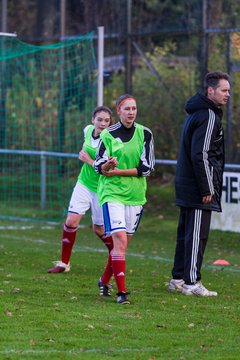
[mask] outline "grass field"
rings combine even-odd
[[[47,269],[52,266],[52,261],[60,259],[61,241],[61,224],[42,222],[25,222],[1,220],[0,227],[0,274],[1,278],[0,295],[1,314],[0,353],[1,359],[128,359],[152,359],[221,359],[228,360],[240,358],[238,341],[240,333],[239,327],[240,283],[240,234],[215,231],[211,232],[202,270],[204,286],[219,292],[219,296],[215,298],[186,297],[181,294],[168,293],[166,289],[170,276],[174,251],[177,220],[177,210],[173,204],[174,198],[171,187],[162,187],[154,185],[149,187],[149,198],[151,206],[147,204],[141,224],[128,249],[127,262],[127,283],[131,305],[120,305],[116,303],[116,285],[111,299],[102,299],[98,294],[97,282],[106,260],[107,253],[101,242],[92,234],[88,217],[84,222],[85,227],[79,229],[71,261],[72,268],[69,274],[47,274]],[[230,261],[230,266],[220,267],[211,265],[218,257]]]

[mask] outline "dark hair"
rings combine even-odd
[[[93,114],[93,118],[95,118],[97,113],[102,111],[108,113],[110,117],[110,125],[112,125],[116,122],[115,121],[112,116],[112,112],[110,108],[106,106],[102,105],[103,106],[98,106],[94,109]]]
[[[116,106],[118,110],[119,106],[121,103],[122,102],[126,99],[131,98],[135,100],[136,101],[135,97],[130,94],[123,94],[125,95],[121,95],[116,101]]]
[[[112,111],[106,106],[98,106],[94,109],[93,113],[93,117],[95,117],[97,113],[103,111],[103,112],[107,112],[110,116],[111,118],[112,116]]]
[[[210,72],[205,75],[204,81],[204,85],[205,95],[207,95],[207,91],[208,87],[216,88],[218,85],[219,81],[223,79],[229,81],[230,81],[230,77],[227,73],[219,72],[221,71],[217,71],[215,72]]]

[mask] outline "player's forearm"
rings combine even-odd
[[[130,176],[137,177],[138,175],[138,173],[136,168],[126,169],[122,169],[116,168],[111,171],[114,176],[116,175],[117,176],[132,177]]]
[[[133,169],[120,170],[121,172],[121,176],[130,176],[128,177],[132,176],[137,177],[138,175],[137,169],[135,168],[131,168]]]

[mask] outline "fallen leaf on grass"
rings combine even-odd
[[[53,343],[55,342],[55,340],[50,338],[46,338],[48,339],[44,339],[47,341]]]
[[[13,313],[9,311],[6,311],[5,313],[6,315],[11,317],[12,315],[13,317]]]
[[[93,330],[94,328],[94,326],[90,324],[87,326],[88,327],[84,329],[86,330]]]
[[[136,319],[142,319],[142,315],[141,317],[140,313],[136,313],[135,318]]]
[[[85,318],[90,318],[90,316],[86,314],[81,315]]]
[[[12,291],[12,293],[19,293],[20,292],[20,288],[14,288]]]
[[[30,340],[30,345],[36,345],[37,343],[37,341],[33,339]]]

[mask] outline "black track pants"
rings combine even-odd
[[[177,232],[177,240],[175,252],[174,265],[172,272],[173,279],[183,279],[186,284],[193,284],[201,279],[201,269],[203,257],[208,238],[211,219],[211,211],[181,207],[180,210],[179,220]]]

